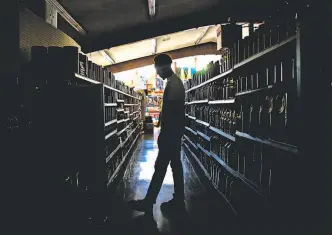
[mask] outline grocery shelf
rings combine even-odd
[[[140,100],[140,99],[131,95],[121,91],[117,89],[104,84],[104,87],[108,89],[116,92],[127,96],[135,99]]]
[[[209,137],[203,133],[199,131],[197,131],[198,136],[199,135],[206,140],[209,141],[211,140],[210,137]]]
[[[235,99],[227,99],[225,100],[218,100],[210,101],[207,103],[213,105],[216,104],[230,104],[235,103]]]
[[[139,124],[130,132],[130,133],[126,139],[122,144],[122,148],[125,144],[136,130],[138,128]]]
[[[217,128],[210,126],[209,129],[218,134],[226,138],[227,138],[232,141],[235,142],[236,138],[235,140],[235,137],[229,134],[228,134],[221,130]]]
[[[230,74],[234,72],[233,71],[237,70],[253,61],[258,59],[271,52],[276,50],[281,47],[295,40],[296,40],[296,35],[295,35],[271,47],[264,50],[265,51],[260,52],[241,62],[234,65],[233,69],[231,69],[225,72],[206,81],[198,85],[187,90],[186,93],[194,90],[201,87],[206,85],[217,80]]]
[[[218,155],[211,151],[211,157],[213,158],[221,165],[230,173],[235,177],[238,177],[238,172],[233,169],[226,164]]]
[[[197,144],[197,147],[206,154],[206,155],[211,156],[210,152],[206,150],[199,144]]]
[[[87,81],[94,84],[102,84],[101,82],[97,81],[94,80],[86,77],[79,74],[75,73],[75,77],[76,77],[83,80]],[[140,100],[140,99],[131,95],[114,88],[107,85],[103,84],[105,88],[115,91],[122,94],[138,100]]]
[[[122,146],[120,143],[115,150],[106,158],[106,163],[108,163],[111,159],[117,152]]]
[[[105,103],[105,106],[108,107],[117,107],[117,104],[115,103]]]
[[[190,152],[198,164],[201,168],[202,170],[205,174],[210,181],[211,179],[211,177],[207,170],[205,168],[199,160],[197,156],[191,151],[188,145],[184,143],[184,144],[189,152]]]
[[[196,119],[196,122],[208,127],[210,126],[210,124],[206,122],[202,121],[198,119]]]
[[[109,180],[107,184],[108,187],[111,184],[115,177],[118,173],[125,161],[129,153],[136,142],[139,136],[139,134],[138,134],[133,142],[125,156],[124,156],[122,161],[120,163],[117,168],[112,175]]]
[[[197,163],[200,167],[201,169],[212,184],[215,189],[219,195],[221,195],[225,200],[228,205],[235,215],[239,215],[238,214],[234,208],[231,204],[230,202],[225,196],[212,181],[212,179],[210,175],[203,165],[202,164],[197,157],[190,149],[186,144],[184,144],[187,149],[191,154]]]
[[[117,122],[117,119],[115,119],[111,121],[106,123],[105,126],[106,127],[113,124]]]
[[[75,73],[75,77],[77,77],[78,78],[94,84],[102,84],[98,81],[96,81],[92,79],[86,77],[79,74]]]
[[[251,90],[246,91],[237,93],[235,96],[237,97],[249,94],[260,92],[265,90],[269,90],[273,88],[273,85],[269,85],[269,86],[262,88]]]
[[[191,132],[192,134],[197,135],[197,133],[193,130],[190,128],[186,126],[185,125],[185,129]]]
[[[198,85],[187,90],[186,93],[192,91],[205,85],[215,81],[223,77],[228,75],[233,72],[233,69],[231,69],[227,71],[212,78]]]
[[[250,140],[268,145],[273,147],[278,148],[282,150],[294,153],[298,153],[298,149],[297,146],[291,145],[285,143],[281,143],[273,140],[269,140],[256,137],[254,137],[246,133],[241,132],[237,131],[236,130],[236,135],[240,137],[245,138]]]
[[[188,105],[195,104],[204,104],[210,102],[206,99],[204,100],[199,100],[193,101],[188,103]]]
[[[192,116],[188,115],[186,115],[187,117],[193,120],[196,120],[196,118]]]
[[[131,112],[130,116],[134,115],[135,113],[139,113],[139,111],[136,111],[132,113]]]
[[[198,148],[197,145],[192,142],[188,136],[184,135],[184,137],[196,150]]]
[[[117,133],[117,130],[115,130],[113,131],[107,135],[105,136],[105,140],[106,140]]]
[[[234,65],[234,69],[238,69],[247,64],[248,64],[253,61],[261,57],[262,57],[267,54],[291,42],[292,41],[296,40],[296,35],[293,36],[277,44],[266,49],[261,52],[258,53],[239,63]]]
[[[250,181],[242,175],[237,171],[233,169],[224,162],[219,156],[212,152],[211,151],[211,156],[221,165],[230,173],[235,177],[240,179],[242,181],[253,190],[258,194],[261,196],[262,196],[262,194],[259,190],[256,185],[255,185]]]
[[[119,124],[125,121],[125,119],[120,119],[122,120],[117,120],[118,125]]]
[[[119,136],[132,124],[130,124],[128,125],[119,132],[116,134]]]

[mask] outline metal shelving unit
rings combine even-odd
[[[142,123],[138,123],[130,133],[126,136],[124,141],[121,142],[120,136],[124,134],[126,130],[130,128],[134,123],[132,122],[139,118],[139,115],[135,117],[132,121],[127,117],[133,115],[140,112],[139,111],[135,111],[131,113],[124,108],[126,107],[131,109],[140,106],[140,98],[131,95],[110,86],[101,83],[92,79],[82,76],[78,74],[75,74],[76,78],[83,80],[92,84],[102,84],[102,88],[115,92],[113,97],[118,97],[117,94],[121,94],[123,99],[116,98],[112,98],[113,102],[109,103],[103,102],[104,108],[115,108],[113,112],[124,114],[129,116],[119,119],[114,119],[104,124],[104,128],[113,128],[112,124],[113,125],[119,125],[126,122],[126,126],[119,131],[118,130],[119,127],[115,127],[111,132],[105,135],[105,143],[111,140],[111,143],[119,143],[115,146],[113,144],[113,151],[106,156],[105,165],[106,163],[105,170],[107,169],[111,171],[111,175],[108,180],[107,187],[110,187],[114,181],[116,177],[124,166],[126,161],[128,158],[130,153],[137,141],[141,133],[141,132],[136,133],[140,127],[141,129]],[[135,138],[128,150],[126,150],[126,145],[133,136],[135,132],[136,134]]]
[[[211,126],[211,124],[201,120],[196,117],[186,114],[187,121],[193,121],[200,125],[199,131],[193,131],[190,127],[185,127],[186,130],[195,135],[198,135],[211,144],[211,137],[203,133],[200,129],[210,130],[212,135],[213,133],[225,138],[226,143],[231,143],[235,146],[237,146],[241,139],[247,140],[294,154],[298,154],[298,147],[296,146],[278,142],[270,139],[266,139],[249,135],[249,134],[238,131],[233,135],[226,133],[218,128]],[[265,59],[269,55],[279,55],[276,53],[280,48],[284,48],[297,40],[297,35],[295,35],[250,57],[234,65],[233,68],[223,73],[187,90],[186,93],[193,92],[198,89],[218,80],[221,80],[230,76],[235,75],[244,70],[248,69],[251,64]],[[263,193],[259,187],[252,180],[247,178],[236,169],[231,167],[219,156],[213,152],[204,148],[204,147],[196,142],[197,138],[193,140],[185,134],[183,141],[186,142],[203,154],[219,164],[224,169],[233,177],[244,185],[261,198],[264,203],[266,202],[266,193]],[[190,105],[198,104],[203,105],[236,105],[239,99],[245,99],[250,96],[266,92],[280,88],[283,84],[278,84],[276,85],[270,85],[257,89],[240,92],[237,93],[233,99],[219,100],[205,100],[189,101],[185,104]],[[203,164],[206,164],[200,161],[196,154],[191,151],[188,145],[184,143],[184,145],[198,164],[204,173],[210,180],[213,185],[217,190],[219,194],[223,196],[231,206],[233,202],[228,200],[227,196],[219,190],[217,188],[212,179],[212,177],[205,168]]]

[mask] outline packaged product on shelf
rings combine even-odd
[[[86,56],[84,54],[80,53],[79,56],[79,69],[78,74],[80,74],[80,75],[88,77],[88,72],[87,74],[88,68],[87,69],[88,65],[88,60]]]

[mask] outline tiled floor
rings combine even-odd
[[[146,135],[142,137],[133,156],[123,179],[117,191],[115,200],[113,201],[111,221],[112,234],[220,234],[226,231],[226,227],[230,228],[231,225],[228,219],[234,216],[225,214],[227,210],[224,208],[224,203],[221,198],[214,198],[209,195],[204,188],[183,151],[182,152],[182,160],[184,168],[185,188],[187,215],[181,218],[169,217],[163,214],[160,209],[160,203],[172,199],[173,189],[172,169],[169,167],[161,190],[157,199],[157,203],[154,207],[154,220],[145,217],[142,213],[131,211],[126,202],[132,199],[140,199],[144,198],[154,170],[154,163],[158,153],[157,140],[158,134],[157,130],[154,135]]]

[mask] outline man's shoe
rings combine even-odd
[[[186,211],[185,204],[184,200],[180,200],[172,199],[171,201],[165,202],[161,204],[161,209],[162,211],[167,213],[170,212],[184,212]]]
[[[145,214],[150,215],[154,214],[153,213],[153,204],[143,199],[144,200],[135,200],[129,201],[129,204],[133,210],[139,211],[141,212],[145,212]]]

